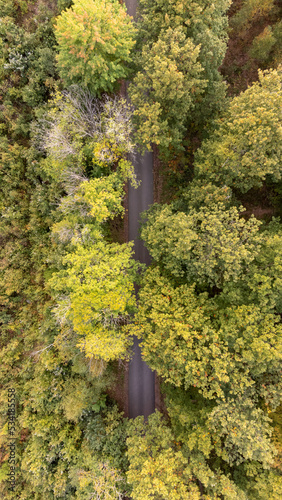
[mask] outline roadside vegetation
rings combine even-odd
[[[18,2],[0,1],[1,68],[0,265],[0,385],[1,389],[0,496],[6,499],[69,499],[198,500],[280,500],[282,493],[282,417],[281,394],[282,354],[282,257],[281,78],[281,6],[273,0],[214,0],[141,0],[137,20],[133,21],[118,0],[39,0]],[[147,269],[133,258],[132,244],[122,237],[127,182],[138,186],[129,156],[151,148],[159,162],[163,188],[160,199],[145,215],[141,235],[154,261]],[[163,413],[156,411],[145,423],[143,417],[127,420],[113,388],[131,354],[132,334],[141,337],[143,357],[162,382]],[[13,490],[9,481],[10,439],[16,437],[16,482]],[[15,435],[8,424],[8,389],[16,390]],[[131,104],[123,97],[123,79],[128,79]],[[134,283],[140,284],[139,301],[135,300]]]

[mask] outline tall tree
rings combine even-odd
[[[164,269],[175,277],[183,278],[189,283],[194,282],[208,289],[215,287],[222,288],[223,284],[229,280],[236,281],[245,271],[248,265],[254,259],[258,249],[259,238],[257,233],[260,222],[253,217],[246,221],[241,217],[237,207],[225,208],[222,202],[208,207],[202,207],[198,210],[192,209],[187,213],[180,211],[175,212],[172,206],[155,206],[153,210],[149,211],[147,220],[140,233],[152,256]]]
[[[276,70],[271,70],[259,73],[259,82],[256,82],[245,91],[231,101],[230,106],[218,123],[218,128],[210,138],[202,144],[201,148],[197,151],[195,165],[196,175],[207,181],[207,179],[218,185],[227,185],[238,189],[243,193],[254,187],[259,187],[267,177],[277,182],[281,179],[281,102],[282,97],[281,88],[281,67]]]
[[[205,0],[177,2],[160,0],[140,0],[140,16],[138,27],[137,49],[140,51],[136,59],[138,71],[129,90],[132,101],[136,108],[135,115],[137,127],[137,140],[142,145],[148,147],[150,141],[160,145],[162,151],[168,152],[169,147],[181,149],[186,127],[199,131],[221,107],[224,98],[225,88],[218,70],[223,59],[226,47],[227,20],[225,13],[230,3],[229,0],[219,0],[211,4]]]
[[[134,116],[137,123],[136,141],[145,148],[150,149],[152,141],[159,146],[163,152],[170,147],[180,147],[185,131],[186,122],[188,113],[194,108],[195,99],[202,93],[206,83],[201,80],[202,67],[198,61],[199,48],[193,44],[192,40],[186,37],[182,30],[178,27],[174,30],[169,27],[166,31],[162,32],[155,43],[146,45],[142,49],[141,62],[142,70],[137,73],[132,84],[129,89],[130,96],[135,109]]]
[[[125,6],[120,4],[117,0],[75,0],[72,6],[63,12],[56,20],[55,33],[59,48],[59,52],[57,57],[59,72],[66,86],[74,83],[83,84],[95,94],[99,94],[104,91],[113,91],[116,81],[128,77],[129,72],[127,64],[131,59],[131,51],[135,43],[133,39],[135,30],[132,22],[126,11]]]
[[[128,321],[135,307],[134,290],[133,283],[137,275],[138,264],[133,260],[131,245],[107,244],[101,240],[92,243],[76,245],[74,251],[68,253],[62,263],[67,264],[66,270],[58,272],[50,282],[52,288],[59,291],[57,317],[62,325],[68,320],[73,324],[74,332],[79,336],[78,344],[89,358],[95,357],[107,361],[124,357],[130,344],[130,340],[121,330],[122,325]]]
[[[194,480],[191,466],[188,459],[182,453],[175,441],[173,434],[165,422],[160,413],[156,412],[155,414],[149,416],[147,424],[144,424],[143,417],[138,417],[130,423],[127,441],[128,450],[129,468],[127,475],[129,484],[132,488],[131,498],[141,500],[157,499],[164,500],[168,498],[175,500],[198,500],[200,497],[199,489]]]

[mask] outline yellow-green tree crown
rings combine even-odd
[[[94,94],[98,94],[102,91],[112,91],[117,80],[126,78],[128,74],[127,64],[131,58],[130,53],[135,43],[133,39],[135,30],[131,18],[127,15],[125,7],[116,0],[75,0],[71,8],[66,10],[56,19],[55,34],[59,47],[59,52],[57,56],[57,61],[60,74],[66,85],[77,83],[86,85]]]

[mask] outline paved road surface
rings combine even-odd
[[[144,157],[137,153],[135,156],[129,158],[132,163],[133,163],[136,176],[138,180],[141,180],[141,185],[136,189],[129,185],[128,202],[129,226],[129,240],[134,240],[135,258],[140,261],[149,265],[151,261],[149,253],[139,236],[139,226],[140,214],[147,209],[153,202],[153,157],[152,153],[146,152]]]
[[[127,11],[130,16],[134,17],[136,16],[136,12],[138,1],[139,0],[125,0],[125,4],[127,8]]]
[[[136,189],[129,187],[128,202],[129,232],[129,240],[134,242],[135,258],[146,264],[150,264],[150,257],[148,252],[139,238],[139,227],[140,213],[147,209],[153,202],[153,157],[152,153],[145,153],[144,156],[137,155],[131,159],[134,166],[137,177],[141,181],[141,185]],[[146,418],[155,411],[155,375],[141,358],[141,353],[138,339],[134,336],[134,354],[129,366],[129,384],[128,388],[129,412],[129,417],[134,418],[142,414]],[[125,0],[126,7],[129,15],[135,17],[138,0]]]
[[[142,157],[137,154],[133,161],[137,178],[141,181],[141,185],[136,189],[129,187],[128,211],[129,217],[129,240],[134,240],[135,258],[146,264],[150,264],[150,257],[148,252],[143,243],[139,238],[138,232],[139,228],[140,213],[147,209],[153,202],[153,154],[148,152]],[[155,375],[142,359],[138,339],[134,336],[134,355],[129,366],[129,385],[128,389],[129,409],[129,417],[134,418],[139,415],[144,415],[146,419],[149,415],[155,411]]]

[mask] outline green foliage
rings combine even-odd
[[[85,202],[85,203],[91,207],[89,214],[94,218],[97,223],[101,223],[110,218],[114,218],[118,214],[124,211],[122,204],[123,186],[122,178],[116,173],[114,173],[104,178],[92,179],[81,183],[78,195],[82,192],[82,198]]]
[[[101,393],[112,379],[107,375],[96,379],[88,369],[82,377],[70,370],[71,364],[69,359],[64,362],[58,352],[52,350],[48,352],[44,351],[37,360],[37,366],[36,370],[39,383],[36,387],[31,379],[26,385],[26,389],[30,394],[20,422],[23,428],[28,428],[31,434],[23,456],[21,467],[26,486],[23,496],[34,493],[37,499],[43,494],[45,498],[84,498],[99,485],[110,492],[115,483],[109,473],[105,473],[104,465],[113,473],[119,481],[122,477],[122,471],[114,468],[110,463],[111,458],[104,449],[104,445],[97,451],[91,444],[96,441],[99,434],[108,435],[112,439],[115,434],[115,429],[120,427],[120,414],[114,409],[106,408],[103,416],[95,414],[91,409],[101,397]],[[80,356],[80,367],[88,365],[73,345],[71,357]],[[116,449],[116,455],[121,452],[122,440],[115,443]],[[97,485],[88,479],[97,477]],[[61,345],[61,352],[64,356],[66,352]]]
[[[136,276],[138,266],[132,258],[131,245],[106,244],[102,241],[98,241],[91,245],[84,245],[78,244],[73,252],[68,253],[62,263],[67,265],[66,269],[59,272],[50,280],[50,286],[61,293],[62,297],[59,301],[57,316],[62,324],[69,319],[73,325],[74,331],[83,338],[79,341],[79,345],[86,353],[87,357],[97,357],[107,361],[123,357],[129,344],[129,339],[121,332],[119,327],[129,318],[129,314],[133,311],[135,304],[133,283]]]
[[[197,210],[204,207],[205,209],[213,208],[217,205],[227,209],[232,205],[232,200],[234,203],[232,190],[227,186],[217,186],[210,182],[202,183],[201,180],[196,177],[190,182],[189,186],[183,189],[181,198],[174,203],[175,209],[182,210],[185,212],[190,212],[190,210]]]
[[[145,41],[156,41],[160,32],[169,27],[174,28],[181,27],[189,37],[194,38],[197,42],[197,44],[201,43],[202,59],[204,60],[204,52],[208,50],[208,44],[202,41],[209,39],[210,43],[210,49],[212,48],[213,56],[217,58],[215,66],[219,66],[225,52],[225,48],[227,21],[225,13],[231,3],[227,0],[219,0],[212,5],[204,0],[196,0],[192,2],[185,0],[181,3],[179,0],[175,1],[158,0],[154,2],[151,0],[141,0],[139,13],[141,18],[139,22],[140,38],[144,38]]]
[[[62,10],[70,8],[73,2],[71,1],[73,0],[57,0],[57,4],[59,12],[63,11]]]
[[[147,221],[141,231],[141,235],[153,258],[157,261],[170,273],[176,277],[183,277],[189,282],[195,282],[203,286],[216,286],[221,289],[223,283],[229,280],[236,281],[254,258],[258,250],[258,232],[259,222],[254,218],[250,218],[248,222],[239,217],[239,211],[234,207],[224,211],[224,205],[220,203],[206,208],[202,207],[197,211],[193,209],[187,214],[180,212],[174,213],[171,206],[160,207],[149,213]]]
[[[126,455],[126,448],[127,428],[128,422],[118,410],[116,406],[110,408],[108,407],[106,412],[91,417],[87,424],[87,439],[92,450],[101,458],[106,458],[113,467],[124,472],[128,467],[128,461]]]
[[[140,5],[140,18],[138,23],[137,46],[140,51],[136,58],[137,73],[129,90],[133,104],[136,106],[135,115],[137,127],[137,140],[144,148],[149,147],[151,142],[158,144],[162,152],[168,154],[169,146],[178,149],[182,149],[182,141],[188,126],[198,132],[223,105],[225,87],[219,74],[218,69],[223,59],[226,47],[226,38],[227,20],[225,13],[229,5],[229,0],[221,0],[211,4],[201,0],[191,2],[187,0],[183,1],[141,0]]]
[[[102,415],[92,415],[88,420],[85,432],[87,445],[82,450],[86,454],[81,457],[81,463],[77,462],[70,470],[71,483],[77,487],[77,498],[87,499],[91,494],[95,493],[98,498],[111,499],[123,498],[128,491],[124,471],[127,466],[127,461],[125,455],[126,448],[127,422],[122,417],[115,406],[109,409]],[[88,453],[91,449],[92,453]]]
[[[131,60],[131,51],[134,46],[134,27],[130,18],[126,13],[126,8],[116,0],[92,0],[88,1],[82,0],[75,0],[73,4],[69,9],[65,10],[56,18],[55,33],[59,48],[57,59],[60,74],[66,86],[74,83],[83,85],[90,89],[94,94],[99,94],[104,91],[113,91],[117,80],[127,77],[129,72],[126,64]]]
[[[274,46],[276,41],[273,35],[273,31],[271,27],[267,26],[254,40],[250,49],[249,54],[251,57],[256,59],[261,62],[266,61],[269,57],[270,53]]]
[[[281,69],[264,72],[260,72],[260,81],[255,83],[244,92],[232,100],[229,108],[219,123],[218,129],[210,139],[204,142],[197,152],[195,164],[197,175],[216,184],[234,187],[244,193],[253,187],[259,187],[268,175],[275,181],[281,180],[281,118],[280,114],[281,102]]]
[[[281,281],[281,247],[282,243],[281,234],[281,226],[275,222],[264,229],[261,235],[261,246],[259,251],[250,265],[247,273],[240,278],[235,289],[232,283],[225,283],[224,288],[224,300],[229,304],[242,304],[253,303],[258,304],[261,310],[265,312],[272,312],[280,314],[282,310],[281,297],[282,282]]]
[[[144,424],[143,417],[138,417],[130,423],[128,431],[128,437],[127,441],[128,449],[129,469],[127,473],[127,479],[132,488],[131,497],[135,500],[159,499],[188,500],[195,500],[200,499],[200,493],[198,487],[193,481],[192,471],[189,462],[179,449],[175,441],[172,433],[159,412],[156,412],[148,417],[148,423]]]
[[[40,153],[30,143],[31,121],[52,113],[56,104],[44,104],[56,90],[55,45],[51,19],[56,13],[56,5],[37,2],[1,3],[0,7],[1,62],[0,85],[2,98],[0,118],[1,122],[0,219],[1,246],[0,255],[0,326],[1,381],[0,402],[1,450],[0,497],[9,499],[16,498],[24,499],[87,498],[94,493],[115,498],[115,486],[122,495],[126,493],[125,470],[125,424],[105,393],[113,379],[110,367],[100,359],[86,358],[76,346],[80,339],[69,322],[60,325],[51,312],[56,306],[48,287],[50,276],[63,267],[62,257],[70,248],[75,255],[75,245],[83,239],[88,244],[97,237],[107,245],[101,236],[106,232],[105,221],[121,212],[122,182],[132,174],[130,165],[124,158],[127,138],[123,135],[126,129],[119,121],[124,109],[115,99],[104,101],[102,107],[105,112],[104,128],[99,137],[77,135],[69,120],[73,140],[80,144],[66,166],[50,156],[43,161]],[[15,388],[17,397],[17,478],[15,492],[8,491],[9,437],[7,431],[7,391],[9,387]],[[72,109],[80,125],[87,114],[81,103],[82,91],[73,89],[59,99],[66,101],[66,109]],[[66,133],[66,122],[71,115],[60,111],[55,118]],[[95,212],[94,199],[97,194],[103,214]],[[50,238],[51,226],[57,227],[59,236]],[[103,438],[98,445],[97,433],[100,428]],[[86,176],[87,170],[93,173],[91,183]],[[116,170],[111,178],[106,177],[112,168]],[[92,425],[95,418],[99,419],[99,426]],[[44,131],[55,125],[52,121]],[[71,235],[65,229],[69,223]]]
[[[1,48],[2,62],[1,72],[4,79],[8,78],[11,83],[6,89],[5,103],[13,103],[15,99],[21,100],[25,103],[32,107],[40,105],[49,95],[50,90],[53,86],[56,78],[54,46],[55,39],[51,28],[50,17],[54,14],[48,10],[43,13],[39,11],[38,17],[34,22],[37,29],[29,31],[15,23],[11,17],[2,17],[0,32],[3,43]],[[25,128],[30,120],[30,116],[22,121],[22,126],[25,121]]]
[[[251,398],[243,397],[245,398],[237,398],[236,400],[218,404],[212,411],[209,416],[209,427],[224,443],[224,450],[220,449],[220,446],[215,446],[218,457],[219,455],[231,465],[235,464],[237,465],[248,460],[256,461],[262,463],[266,469],[273,464],[273,458],[274,450],[269,438],[271,434],[271,429],[269,425],[270,420],[260,408],[256,408]]]
[[[192,473],[201,482],[203,498],[250,499],[280,498],[281,486],[279,471],[274,471],[277,436],[273,444],[272,411],[281,404],[281,293],[281,226],[278,219],[259,230],[260,222],[253,217],[247,219],[240,217],[240,211],[232,205],[233,197],[231,189],[222,181],[218,182],[203,170],[183,192],[183,198],[168,206],[155,206],[147,212],[141,234],[155,262],[145,273],[139,297],[139,307],[131,331],[142,339],[142,351],[144,359],[165,382],[164,391],[168,397],[166,402],[172,430],[184,456],[188,458]]]
[[[143,355],[145,360],[167,381],[176,386],[195,387],[208,399],[234,397],[242,395],[247,391],[255,389],[266,402],[276,407],[279,403],[281,388],[277,378],[281,356],[281,328],[274,315],[262,313],[259,308],[254,305],[219,309],[213,299],[208,299],[206,294],[197,295],[194,290],[194,286],[183,285],[175,286],[172,281],[160,275],[160,270],[156,268],[146,273],[145,284],[140,293],[140,304],[136,319],[136,324],[130,328],[143,339]]]
[[[78,480],[79,484],[78,493],[78,498],[86,500],[94,494],[96,498],[100,498],[106,500],[122,500],[123,496],[122,489],[120,489],[120,482],[125,482],[125,479],[114,469],[106,463],[97,463],[93,462],[89,464],[90,470],[80,470],[78,474]],[[88,465],[86,461],[86,466]]]
[[[129,92],[132,102],[136,109],[134,113],[137,125],[136,141],[149,150],[153,141],[164,151],[170,146],[179,147],[185,131],[185,127],[188,113],[193,108],[195,99],[203,90],[205,83],[200,79],[202,70],[201,65],[197,62],[199,50],[180,28],[168,28],[165,32],[161,33],[157,41],[151,46],[146,44],[142,50],[142,70],[137,73]]]
[[[236,481],[246,492],[248,500],[279,500],[282,493],[282,484],[281,475],[278,470],[273,469],[271,470],[263,470],[261,466],[257,463],[252,463],[250,464],[244,464],[244,466],[240,467],[235,471],[234,476]]]
[[[255,441],[250,440],[251,435],[258,430],[261,420],[266,419],[260,410],[253,420],[247,420],[255,410],[251,402],[239,400],[235,410],[236,414],[232,415],[232,405],[226,409],[226,415],[222,414],[222,421],[211,422],[218,410],[214,404],[205,399],[194,389],[187,391],[180,389],[176,390],[166,384],[165,389],[167,396],[166,402],[173,432],[184,453],[189,456],[189,460],[195,475],[201,483],[204,490],[205,498],[218,498],[242,500],[261,498],[266,500],[269,498],[278,499],[281,486],[280,475],[273,470],[264,469],[258,461],[248,460],[239,465],[227,465],[228,455],[232,456],[248,443],[251,451],[255,454],[260,449],[262,437],[260,431]],[[264,451],[269,450],[269,442],[264,440]],[[242,405],[246,409],[250,405],[246,413],[242,412]],[[219,407],[219,413],[223,411]],[[228,432],[224,434],[229,426]]]
[[[0,2],[0,8],[1,16],[6,17],[13,17],[15,13],[15,7],[14,0],[10,0],[6,1],[2,0]]]

